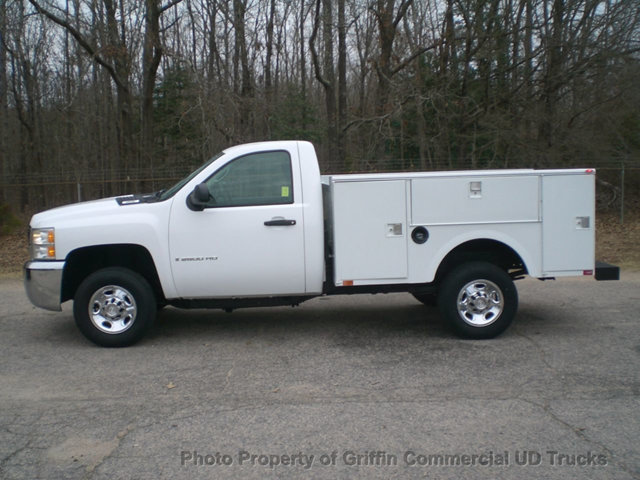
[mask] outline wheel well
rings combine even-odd
[[[479,239],[466,242],[458,246],[448,253],[441,263],[436,273],[436,281],[440,281],[450,270],[463,263],[471,261],[485,261],[494,264],[509,273],[513,277],[527,273],[526,266],[520,256],[509,246],[499,241],[488,239]]]
[[[69,253],[66,259],[62,283],[62,301],[73,299],[77,288],[88,275],[102,268],[118,266],[127,268],[140,274],[149,282],[158,300],[163,300],[163,293],[155,265],[149,251],[140,245],[128,244],[113,244],[109,245],[102,245],[80,248]]]

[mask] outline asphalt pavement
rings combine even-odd
[[[91,345],[76,329],[68,303],[61,314],[38,310],[27,301],[19,278],[0,278],[0,479],[261,479],[265,478],[430,479],[501,478],[640,479],[640,273],[623,272],[620,282],[596,282],[591,279],[565,279],[547,283],[529,279],[518,282],[520,309],[515,322],[505,334],[488,342],[456,339],[441,321],[435,308],[423,306],[407,294],[372,295],[317,298],[297,307],[236,310],[231,314],[214,310],[163,310],[151,334],[134,348],[106,349]]]

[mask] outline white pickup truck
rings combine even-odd
[[[123,196],[65,206],[34,215],[30,225],[30,260],[25,266],[25,288],[34,306],[61,311],[61,303],[72,299],[75,322],[85,337],[102,346],[127,346],[139,340],[152,325],[158,308],[168,305],[186,308],[221,308],[229,311],[241,307],[295,304],[322,295],[408,291],[425,304],[435,304],[457,333],[468,338],[492,338],[505,330],[516,315],[518,299],[513,280],[526,275],[542,279],[569,276],[595,275],[596,279],[619,279],[618,267],[594,262],[595,224],[594,169],[550,170],[517,170],[339,175],[321,177],[313,145],[302,141],[275,141],[235,146],[224,151],[169,189],[152,194]]]

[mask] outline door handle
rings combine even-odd
[[[288,219],[274,219],[264,222],[265,227],[266,226],[292,226],[296,225],[296,220]]]

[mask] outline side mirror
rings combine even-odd
[[[212,197],[211,196],[208,187],[206,183],[199,183],[187,198],[187,204],[188,208],[194,211],[202,211],[209,203]]]

